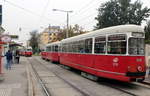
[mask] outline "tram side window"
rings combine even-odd
[[[115,35],[112,35],[108,36],[107,49],[108,54],[126,54],[126,35],[122,34],[117,35],[119,34]]]
[[[47,46],[46,48],[46,52],[48,52],[49,51]]]
[[[62,52],[66,52],[66,44],[64,42],[62,45]]]
[[[80,53],[85,53],[85,40],[80,40],[79,43],[79,48],[78,48]]]
[[[94,53],[98,53],[96,54],[101,53],[105,53],[106,49],[106,37],[104,36],[100,36],[102,37],[96,37],[95,39],[95,43],[94,47],[95,45],[94,49]]]
[[[48,49],[50,53],[52,50],[52,46],[49,46],[49,49]]]
[[[78,42],[76,40],[73,45],[73,52],[76,53],[78,52]]]
[[[73,51],[73,42],[69,43],[71,44],[70,47],[72,53]]]
[[[72,48],[72,52],[75,52],[75,45],[73,41]]]
[[[73,51],[72,48],[72,43],[70,41],[68,48],[68,52],[72,52]]]
[[[55,48],[55,52],[58,52],[58,45],[56,45]]]
[[[86,39],[85,42],[85,53],[92,53],[92,38],[88,39]]]
[[[53,52],[55,52],[55,45],[53,45],[52,48],[53,48]]]
[[[62,52],[62,47],[60,46],[58,46],[58,51],[61,52]]]

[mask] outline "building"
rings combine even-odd
[[[60,32],[60,27],[58,26],[51,26],[49,32],[50,33],[49,36],[50,34],[49,43],[59,41],[59,39],[58,35]]]
[[[39,40],[40,44],[39,45],[40,49],[44,49],[44,46],[49,43],[58,41],[59,39],[58,35],[60,32],[60,27],[58,26],[49,26],[49,27],[44,29],[44,31],[40,33],[40,37]]]

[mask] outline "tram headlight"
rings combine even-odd
[[[138,66],[137,69],[140,73],[141,72],[143,71],[143,68],[140,66]]]

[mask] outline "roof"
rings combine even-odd
[[[21,46],[23,45],[16,43],[12,43],[14,44],[9,44],[9,46],[12,46],[10,47],[15,46]]]
[[[59,45],[60,43],[60,41],[58,41],[56,42],[50,43],[46,45],[46,47],[49,46],[55,45]]]
[[[120,33],[135,32],[143,32],[144,34],[144,30],[141,26],[137,25],[119,25],[117,26],[109,27],[101,29],[94,31],[93,31],[83,34],[69,38],[61,40],[63,41],[61,42],[70,42],[80,40],[82,40],[86,38],[96,37],[97,36],[109,34],[107,35],[111,34]]]

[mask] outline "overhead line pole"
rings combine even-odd
[[[53,11],[55,11],[66,12],[67,14],[67,25],[66,38],[70,37],[68,36],[69,28],[69,13],[72,13],[74,11],[68,11],[57,9],[53,9]]]

